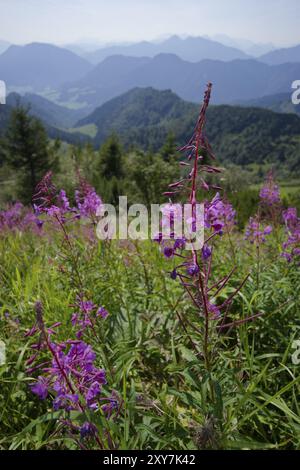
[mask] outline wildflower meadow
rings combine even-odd
[[[98,236],[99,213],[105,202],[105,195],[96,192],[87,175],[77,168],[73,187],[62,188],[54,170],[46,172],[36,186],[31,202],[26,204],[16,201],[2,208],[0,215],[0,415],[0,448],[8,450],[154,450],[261,449],[292,450],[300,448],[300,414],[299,403],[300,381],[300,217],[296,207],[285,206],[275,173],[270,168],[260,188],[258,201],[245,225],[239,224],[239,214],[222,184],[222,170],[207,137],[206,115],[214,89],[209,82],[190,140],[181,143],[176,168],[162,193],[157,191],[157,202],[164,201],[158,233],[145,239]],[[184,234],[177,232],[176,224],[183,204],[190,204],[191,211]],[[200,247],[195,245],[198,204],[202,207],[203,240]],[[165,237],[164,228],[169,227],[169,236]]]

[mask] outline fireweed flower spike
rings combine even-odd
[[[204,222],[205,228],[208,232],[208,236],[201,250],[196,250],[192,244],[192,249],[188,253],[184,246],[188,240],[177,240],[175,233],[172,241],[164,242],[162,235],[158,234],[155,240],[161,245],[164,256],[168,258],[175,258],[180,255],[181,264],[176,267],[170,274],[171,279],[179,280],[199,313],[201,320],[201,329],[190,324],[197,333],[201,332],[203,340],[203,347],[202,351],[207,371],[211,369],[212,349],[210,343],[210,333],[219,321],[226,321],[222,316],[222,309],[228,311],[234,296],[232,296],[220,306],[217,305],[215,297],[229,282],[234,270],[226,277],[214,283],[210,281],[212,272],[213,244],[216,238],[220,238],[225,231],[230,231],[236,223],[236,214],[230,203],[224,201],[218,192],[212,200],[204,202]],[[183,170],[187,169],[187,176],[174,183],[170,184],[167,196],[171,199],[178,196],[178,192],[188,196],[188,202],[192,208],[190,227],[192,236],[197,218],[198,189],[209,191],[217,187],[211,186],[205,181],[205,174],[218,174],[221,170],[204,162],[204,153],[214,161],[215,157],[204,132],[206,113],[211,98],[212,84],[209,82],[206,89],[198,120],[193,134],[187,145],[179,149],[186,155],[187,161],[181,161],[180,165]],[[164,225],[164,217],[176,219],[178,205],[170,202],[163,216],[162,229]],[[178,317],[186,332],[186,326],[178,312]],[[235,293],[242,287],[242,283]],[[194,348],[196,345],[191,341]]]
[[[259,198],[260,196],[260,204],[259,211],[264,219],[271,221],[275,229],[280,224],[281,220],[282,207],[279,186],[275,183],[274,176],[272,170],[268,174],[263,186],[260,191]]]
[[[16,203],[7,207],[6,210],[0,211],[0,233],[8,231],[18,231],[23,232],[27,230],[33,231],[37,234],[41,235],[42,233],[43,221],[38,218],[37,215],[25,207],[20,202],[16,202]]]
[[[34,197],[35,209],[38,215],[43,215],[46,220],[53,221],[56,228],[60,229],[63,236],[60,255],[65,265],[69,262],[72,286],[76,295],[71,322],[75,332],[75,339],[68,339],[62,342],[56,342],[52,338],[59,323],[46,328],[43,318],[43,309],[40,302],[35,303],[36,322],[32,329],[28,332],[27,336],[38,336],[38,341],[31,345],[34,353],[28,360],[28,374],[38,374],[38,378],[31,388],[32,392],[42,399],[52,398],[53,410],[77,411],[83,414],[85,421],[80,427],[68,420],[63,421],[69,424],[69,432],[77,431],[83,440],[89,437],[95,439],[101,449],[105,446],[100,440],[97,429],[90,421],[91,413],[99,413],[111,415],[114,409],[115,397],[103,397],[102,390],[106,383],[106,371],[96,366],[96,354],[86,339],[92,337],[97,340],[96,322],[103,321],[108,316],[108,312],[104,306],[95,304],[86,293],[79,263],[79,257],[74,240],[76,236],[76,231],[68,230],[68,223],[78,221],[75,228],[93,226],[96,213],[102,201],[95,191],[83,178],[79,177],[79,190],[75,197],[77,206],[71,207],[70,202],[64,190],[58,191],[52,182],[52,176],[49,172],[39,184]],[[108,446],[113,445],[109,433],[109,429],[104,429],[109,441]],[[108,413],[103,410],[103,402],[108,402]],[[82,336],[89,331],[92,335],[86,335],[83,342]],[[38,360],[42,352],[43,358],[42,364]]]
[[[102,200],[97,194],[94,188],[78,173],[79,185],[80,189],[75,191],[75,198],[78,209],[81,217],[85,217],[90,218],[94,223],[97,212],[102,204]]]
[[[109,315],[108,311],[102,306],[98,306],[94,304],[91,300],[84,300],[84,295],[80,294],[77,298],[77,303],[72,307],[75,307],[76,311],[72,316],[71,321],[73,326],[79,326],[80,328],[76,334],[77,338],[81,338],[86,329],[89,328],[94,331],[95,324],[99,318],[103,320]]]
[[[44,177],[38,185],[37,185],[35,193],[33,197],[33,207],[37,216],[44,214],[48,215],[52,219],[57,221],[59,225],[65,224],[69,220],[75,219],[79,217],[76,208],[71,208],[70,203],[65,191],[63,189],[58,191],[52,181],[52,173],[48,172]]]
[[[289,208],[283,212],[283,220],[285,224],[287,240],[283,243],[281,256],[283,257],[290,263],[295,260],[300,264],[300,219],[297,215],[297,208]]]
[[[94,227],[96,213],[102,203],[101,199],[97,194],[94,188],[87,183],[78,172],[78,182],[80,190],[75,191],[76,206],[72,208],[65,190],[58,190],[52,182],[52,173],[48,172],[37,186],[35,194],[33,198],[33,204],[37,217],[43,216],[42,223],[50,221],[55,229],[61,231],[63,236],[63,240],[61,257],[66,261],[70,263],[72,270],[72,278],[74,286],[79,294],[83,291],[83,284],[78,263],[78,257],[76,254],[76,242],[74,242],[76,235],[76,231],[68,229],[69,225],[77,222],[76,228],[83,231],[84,235],[87,235],[87,240],[92,243],[95,241]]]
[[[40,301],[35,303],[36,322],[33,328],[27,333],[27,337],[38,335],[38,341],[31,346],[35,353],[27,362],[27,374],[39,373],[35,382],[30,385],[31,391],[42,400],[52,397],[53,410],[80,411],[84,416],[101,409],[109,418],[117,407],[117,398],[114,393],[106,400],[105,406],[101,403],[104,399],[101,395],[103,386],[107,384],[105,370],[99,368],[95,365],[96,355],[91,346],[82,341],[69,339],[63,342],[55,342],[52,338],[54,327],[59,326],[58,324],[46,329],[43,317],[43,307]],[[82,437],[95,437],[98,433],[96,426],[87,421],[79,428],[70,423],[71,429],[76,428]],[[43,362],[38,364],[39,353],[43,353]],[[97,436],[96,441],[103,447]],[[85,306],[88,310],[91,306]],[[35,362],[37,363],[33,368]]]
[[[260,191],[260,198],[261,204],[269,207],[273,207],[278,205],[281,203],[279,187],[275,183],[273,173],[274,172],[270,171],[267,176],[267,178],[263,186]]]
[[[261,245],[261,244],[266,242],[266,236],[270,235],[272,232],[272,226],[268,225],[268,226],[263,227],[258,217],[254,217],[256,218],[250,218],[249,222],[246,228],[245,235],[245,239],[249,241],[251,243],[257,246]]]

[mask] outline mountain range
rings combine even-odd
[[[263,55],[259,58],[259,60],[267,64],[271,65],[275,65],[287,63],[299,63],[300,61],[300,45],[299,45],[292,47],[288,48],[284,48],[268,52],[267,54]]]
[[[280,94],[270,95],[255,99],[242,101],[235,103],[242,106],[249,107],[257,107],[271,110],[275,112],[282,113],[291,113],[296,114],[300,116],[300,106],[292,103],[291,97],[291,93],[278,93]]]
[[[257,43],[247,39],[243,38],[234,38],[224,34],[217,34],[212,37],[215,41],[222,43],[227,46],[236,48],[241,50],[247,54],[254,57],[258,57],[271,51],[277,48],[271,43]]]
[[[199,111],[199,105],[182,100],[170,90],[159,91],[152,88],[136,88],[104,104],[82,119],[71,129],[67,129],[67,120],[63,129],[55,127],[55,123],[63,124],[64,117],[70,120],[70,115],[60,107],[53,107],[53,103],[49,103],[48,114],[46,110],[47,100],[42,100],[42,108],[38,107],[39,99],[27,94],[26,102],[33,101],[31,113],[42,118],[50,137],[60,139],[73,144],[85,142],[91,142],[97,147],[102,144],[109,135],[114,132],[118,134],[123,145],[128,148],[135,145],[146,150],[159,150],[170,133],[174,134],[176,142],[181,146],[190,137]],[[287,168],[291,171],[300,171],[300,118],[292,114],[277,113],[260,108],[222,105],[209,107],[207,118],[207,133],[219,161],[241,165],[255,163],[262,164],[267,163]],[[17,104],[17,97],[14,95],[8,98],[10,105],[0,106],[0,131],[4,132],[8,122],[10,110]],[[94,139],[81,133],[89,127],[94,127],[96,131]],[[49,119],[49,115],[54,111],[58,114]]]
[[[98,64],[106,58],[113,55],[122,55],[136,57],[153,57],[162,53],[169,53],[178,55],[181,59],[192,62],[197,62],[208,58],[215,60],[230,61],[236,59],[246,59],[251,57],[237,48],[228,46],[221,43],[205,37],[190,37],[184,38],[174,35],[163,41],[158,43],[144,41],[128,45],[119,45],[107,47],[103,47],[95,51],[85,54],[85,57],[94,64]]]
[[[255,100],[271,95],[276,95],[290,92],[291,82],[300,77],[299,47],[272,51],[256,60],[237,49],[228,47],[206,38],[181,38],[174,36],[160,43],[144,42],[132,45],[114,46],[100,49],[102,56],[97,59],[104,59],[95,66],[73,52],[64,48],[42,43],[34,43],[24,46],[10,46],[0,57],[0,79],[5,80],[9,91],[38,93],[51,98],[57,104],[68,105],[73,108],[82,108],[86,114],[105,102],[135,87],[153,87],[160,90],[171,89],[183,99],[190,101],[198,102],[203,88],[209,79],[214,85],[213,104],[231,104],[244,101]],[[116,51],[131,52],[133,56],[117,55],[103,57]],[[153,56],[159,50],[174,50],[177,54],[163,52]],[[180,55],[189,58],[185,61]],[[200,60],[195,59],[209,57]],[[291,61],[286,63],[287,58]]]
[[[93,67],[88,61],[65,49],[48,44],[38,43],[34,43],[24,46],[10,46],[4,53],[0,55],[0,78],[6,82],[8,87],[26,87],[36,91],[42,90],[48,87],[55,88],[70,80],[76,80],[81,78]]]
[[[95,67],[80,80],[63,85],[60,90],[60,98],[61,102],[75,101],[92,109],[117,96],[135,87],[146,87],[150,86],[159,90],[170,89],[182,98],[189,101],[198,102],[201,98],[201,92],[209,80],[213,83],[212,103],[217,104],[231,104],[237,101],[256,99],[268,95],[288,92],[295,77],[300,77],[300,63],[294,63],[271,66],[255,60],[236,60],[229,62],[206,60],[195,63],[185,61],[173,54],[161,54],[153,58],[145,57],[139,58],[135,57],[115,56],[109,57]]]
[[[58,105],[43,97],[32,93],[25,93],[23,96],[16,93],[10,93],[7,98],[7,105],[13,108],[19,106],[21,106],[29,109],[29,114],[34,116],[51,126],[62,129],[71,128],[75,125],[77,121],[85,115],[81,110],[75,110],[62,106]]]
[[[146,149],[151,148],[157,150],[162,146],[168,134],[173,133],[178,144],[182,145],[190,136],[199,111],[199,105],[183,101],[170,90],[160,91],[149,88],[136,88],[102,105],[87,117],[78,122],[77,126],[96,125],[98,130],[94,142],[98,146],[113,132],[119,135],[124,145],[128,147],[134,143]],[[238,164],[272,162],[285,162],[290,158],[300,164],[300,119],[292,114],[280,114],[267,110],[251,107],[235,107],[227,106],[212,106],[208,109],[207,120],[207,134],[220,161],[229,161]]]
[[[70,117],[68,111],[70,111],[62,107],[55,107],[52,102],[45,100],[40,101],[40,97],[36,95],[28,94],[25,99],[16,93],[13,93],[8,96],[6,105],[0,105],[0,137],[4,135],[10,120],[11,112],[18,106],[22,106],[29,110],[29,114],[41,120],[50,139],[58,139],[70,144],[79,144],[90,141],[89,137],[78,132],[74,131],[69,131],[66,126]],[[61,127],[57,126],[57,124],[65,124]],[[41,104],[40,108],[37,103]]]

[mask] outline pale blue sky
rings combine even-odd
[[[101,42],[124,41],[131,41],[154,38],[169,34],[212,35],[223,33],[233,37],[241,37],[260,42],[272,42],[278,45],[288,45],[300,43],[300,0],[295,0],[0,0],[0,38],[16,43],[22,43],[35,41],[54,42],[60,44],[73,42],[84,38]]]

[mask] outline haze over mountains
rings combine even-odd
[[[50,103],[49,109],[53,110],[54,115],[47,114],[47,100],[41,100],[33,95],[26,95],[26,103],[33,103],[30,113],[42,119],[50,138],[59,138],[66,142],[75,144],[89,141],[97,148],[114,132],[118,134],[125,148],[136,146],[145,150],[157,150],[161,148],[169,134],[173,134],[178,145],[182,144],[190,137],[200,105],[184,101],[169,90],[159,91],[152,88],[135,88],[97,108],[89,115],[72,125],[72,129],[67,129],[67,122],[73,122],[77,111],[66,114],[64,108]],[[226,163],[245,164],[274,164],[291,171],[300,169],[300,118],[292,114],[277,113],[253,107],[223,106],[211,106],[208,111],[207,132],[219,160]],[[8,97],[8,105],[0,107],[0,133],[5,131],[9,118],[9,112],[19,99],[15,94]],[[54,124],[63,124],[65,119],[65,128],[57,128]]]
[[[197,102],[201,99],[201,91],[209,79],[214,83],[213,104],[229,104],[252,100],[259,100],[264,97],[290,92],[291,84],[294,80],[300,78],[300,46],[272,51],[256,59],[235,47],[230,47],[208,38],[198,37],[188,37],[184,39],[177,36],[172,36],[166,40],[158,42],[143,42],[127,45],[104,47],[86,55],[89,60],[67,49],[49,44],[35,43],[24,46],[11,46],[0,55],[0,78],[6,82],[9,91],[37,93],[54,100],[58,104],[74,108],[85,109],[85,115],[107,101],[136,87],[152,87],[159,90],[170,89],[185,100]],[[90,61],[98,61],[97,65],[93,65]],[[244,40],[244,48],[248,44]]]
[[[159,54],[164,53],[177,54],[181,59],[193,62],[197,62],[208,58],[215,60],[230,61],[236,59],[245,59],[250,57],[242,51],[236,48],[223,45],[222,43],[203,37],[193,37],[181,38],[178,36],[171,36],[171,37],[159,43],[149,42],[145,41],[130,45],[120,46],[103,47],[98,50],[85,55],[85,57],[93,63],[97,64],[106,58],[113,55],[122,55],[136,57],[153,57]]]
[[[159,91],[149,88],[136,88],[102,105],[91,114],[78,122],[77,127],[92,125],[96,126],[97,132],[94,139],[96,145],[101,145],[113,131],[120,137],[123,144],[128,147],[135,144],[145,149],[151,148],[157,150],[162,146],[170,132],[174,134],[176,141],[179,145],[186,141],[192,131],[199,109],[199,105],[183,101],[169,90]],[[240,164],[280,160],[284,165],[287,158],[294,159],[299,165],[300,159],[300,120],[297,116],[290,114],[280,114],[265,110],[252,107],[245,108],[228,106],[212,106],[208,109],[207,122],[207,133],[220,160]]]
[[[223,34],[217,34],[212,37],[215,41],[222,43],[227,46],[236,48],[241,50],[247,54],[254,57],[258,57],[269,52],[277,48],[271,43],[256,43],[250,40],[242,38],[233,38]]]
[[[248,107],[251,106],[268,109],[280,113],[287,113],[298,114],[300,117],[300,106],[292,103],[290,93],[277,93],[279,94],[265,96],[263,97],[250,100],[246,100],[237,102],[235,104]]]
[[[26,106],[30,105],[30,113],[38,117],[46,124],[48,133],[53,137],[59,136],[68,142],[90,140],[99,145],[113,129],[120,133],[125,143],[136,142],[143,147],[160,145],[171,129],[182,142],[194,118],[202,97],[203,90],[208,81],[213,81],[212,105],[232,105],[213,108],[214,122],[223,138],[218,144],[223,153],[227,156],[225,141],[237,139],[238,132],[244,135],[241,153],[248,160],[251,146],[247,134],[255,141],[255,134],[262,134],[260,127],[266,126],[266,150],[274,156],[273,132],[263,120],[273,122],[278,134],[287,138],[289,128],[293,129],[292,140],[300,133],[298,116],[280,115],[252,108],[264,108],[281,113],[300,114],[299,109],[291,104],[291,83],[300,77],[300,46],[271,51],[256,59],[239,49],[208,38],[181,38],[173,36],[159,43],[143,42],[137,44],[103,47],[90,54],[84,53],[89,60],[67,49],[49,44],[35,43],[24,46],[9,46],[0,56],[0,79],[5,80],[9,91],[16,91],[23,96],[12,94],[8,97],[7,107],[0,107],[0,118],[2,130],[7,122],[8,110],[20,103]],[[233,125],[223,129],[220,122],[217,127],[218,115]],[[251,50],[251,43],[244,42],[243,50]],[[83,135],[88,127],[90,136]],[[245,124],[238,129],[238,121]],[[90,62],[99,61],[95,66]],[[261,138],[260,145],[264,146]],[[278,148],[282,148],[279,141]]]
[[[26,93],[22,96],[14,92],[9,94],[6,101],[7,105],[13,108],[18,106],[22,106],[29,109],[29,113],[34,116],[37,117],[49,125],[58,128],[72,128],[77,122],[77,121],[83,117],[85,113],[79,110],[74,110],[57,104],[41,96],[31,93]]]
[[[0,73],[1,79],[6,81],[8,87],[15,86],[31,88],[35,90],[41,90],[47,87],[55,88],[70,80],[75,80],[81,78],[92,68],[91,64],[84,59],[69,51],[49,44],[37,43],[33,43],[25,46],[10,46],[4,53],[0,55]]]
[[[270,65],[275,65],[287,63],[299,63],[300,59],[300,45],[298,45],[293,47],[280,49],[268,52],[268,53],[260,57],[259,61],[260,60]]]
[[[187,62],[172,54],[161,54],[152,58],[136,58],[121,56],[113,56],[106,59],[93,69],[81,80],[65,85],[60,89],[61,93],[60,99],[64,102],[76,100],[91,108],[96,106],[135,87],[152,87],[160,90],[170,88],[183,99],[196,102],[200,101],[201,91],[208,81],[213,81],[214,89],[212,100],[213,104],[228,104],[241,100],[253,99],[273,94],[288,92],[295,77],[300,77],[300,63],[284,64],[276,66],[270,66],[254,60],[237,60],[229,62],[206,60],[196,63]]]

